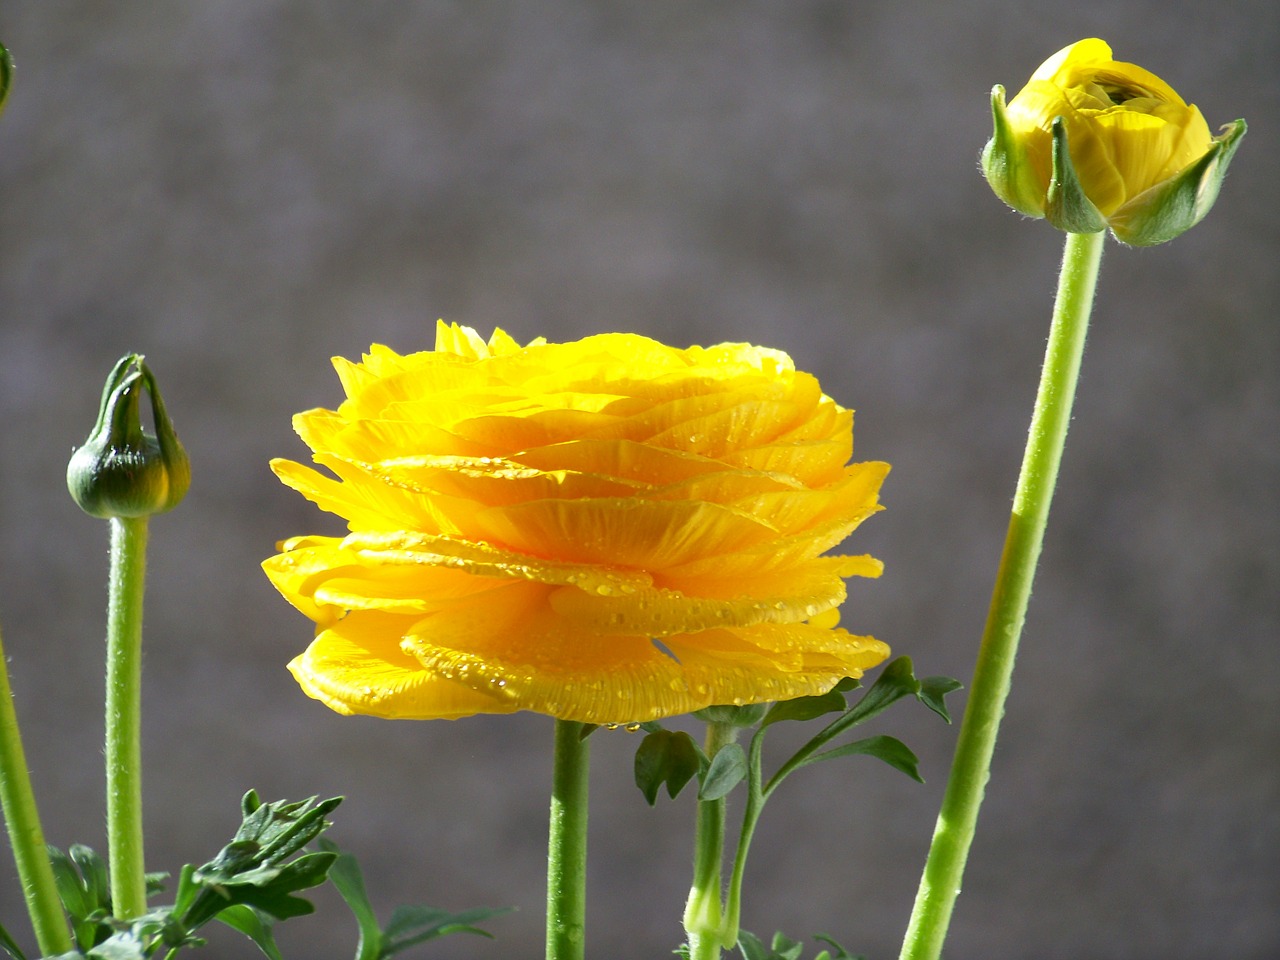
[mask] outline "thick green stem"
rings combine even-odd
[[[936,960],[940,956],[976,826],[1007,695],[1070,418],[1105,233],[1067,235],[1048,346],[1006,540],[949,779],[900,958],[904,960]]]
[[[722,868],[726,820],[726,799],[721,798],[714,800],[699,800],[697,807],[693,880],[683,919],[688,941],[690,960],[719,960],[722,947],[732,945],[725,943],[727,935],[722,898]],[[712,722],[706,727],[705,750],[708,757],[713,759],[718,751],[736,739],[737,729],[732,724]],[[732,937],[736,942],[736,926]]]
[[[147,911],[143,846],[140,743],[142,626],[148,520],[144,518],[111,518],[106,687],[106,756],[107,818],[111,890],[114,915],[121,920],[134,919]]]
[[[0,800],[25,900],[41,954],[50,956],[70,951],[72,946],[56,887],[29,775],[10,686],[2,640],[0,640]]]
[[[587,848],[589,741],[583,737],[584,725],[574,721],[556,720],[549,836],[546,947],[546,960],[583,960],[585,947],[586,860]]]

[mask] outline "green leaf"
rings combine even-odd
[[[709,801],[724,798],[748,773],[748,762],[743,748],[738,743],[729,743],[720,748],[712,759],[709,768],[702,779],[698,796],[700,800]]]
[[[130,931],[125,931],[114,935],[88,952],[86,956],[92,960],[146,960],[147,955],[141,941]]]
[[[799,960],[803,947],[801,943],[792,941],[779,932],[775,934],[771,945],[770,960]]]
[[[2,112],[7,98],[12,81],[13,69],[13,61],[7,49],[0,45],[0,112]]]
[[[356,918],[359,936],[355,960],[378,960],[382,950],[382,935],[379,922],[369,901],[362,872],[355,857],[342,851],[330,841],[321,838],[319,845],[323,850],[337,855],[328,877]]]
[[[103,922],[109,914],[111,904],[108,886],[99,879],[106,872],[100,859],[89,848],[73,844],[70,855],[50,845],[47,849],[57,892],[70,921],[74,940],[80,950],[84,952],[111,935],[111,929]],[[80,864],[86,872],[82,874]]]
[[[25,960],[25,956],[15,941],[4,927],[0,924],[0,947],[14,960]]]
[[[674,731],[660,730],[646,735],[637,750],[634,763],[634,779],[651,807],[655,804],[659,788],[665,783],[670,797],[674,799],[688,782],[697,775],[705,760],[689,733]]]
[[[851,955],[833,939],[825,935],[819,934],[814,936],[814,940],[825,943],[834,948],[835,953],[830,956],[830,960],[868,960],[864,955]],[[822,960],[829,955],[824,951],[814,960]]]
[[[959,689],[963,686],[959,681],[949,677],[941,676],[928,676],[920,680],[920,689],[916,696],[922,703],[949,724],[953,721],[943,700],[946,695]]]
[[[110,902],[110,886],[107,866],[103,859],[87,846],[82,844],[72,844],[68,850],[69,858],[76,866],[83,880],[82,884],[89,902],[105,906]]]
[[[246,905],[240,904],[228,907],[220,912],[215,919],[249,937],[269,960],[283,960],[273,936],[273,921],[268,917]]]
[[[770,948],[766,948],[758,938],[746,931],[740,931],[738,946],[746,960],[801,960],[803,944],[789,939],[779,932],[775,934]],[[814,940],[827,944],[836,951],[833,955],[824,949],[813,960],[866,960],[866,957],[849,955],[841,946],[828,936],[815,934]]]
[[[391,919],[383,933],[386,942],[381,957],[388,957],[412,946],[454,933],[470,933],[493,939],[493,934],[474,926],[479,922],[510,912],[510,908],[476,908],[458,913],[453,913],[425,906],[400,906],[394,910]]]
[[[314,907],[309,901],[291,895],[296,891],[311,888],[323,883],[337,855],[331,853],[319,852],[305,855],[280,868],[264,868],[257,874],[245,874],[239,881],[220,886],[233,902],[248,904],[279,920],[314,913]]]
[[[739,934],[738,947],[745,960],[768,960],[769,954],[763,943],[756,937],[748,931],[740,930]]]
[[[826,730],[837,733],[871,719],[903,697],[917,695],[921,688],[920,682],[914,677],[912,660],[904,655],[889,663],[876,681],[858,701],[849,708],[843,716],[833,721]]]
[[[308,914],[315,910],[309,901],[291,895],[323,882],[337,855],[330,852],[304,854],[287,863],[289,857],[303,849],[331,824],[325,816],[341,802],[341,797],[317,803],[315,797],[299,802],[278,801],[262,804],[254,791],[247,792],[242,801],[242,823],[235,836],[213,860],[194,870],[183,869],[177,896],[178,913],[186,929],[195,930],[229,906],[240,904],[251,906],[278,920]]]
[[[875,757],[906,774],[918,782],[924,782],[918,771],[918,759],[905,744],[893,737],[881,735],[858,740],[809,757],[800,765],[805,766],[822,761],[853,755],[867,755]]]
[[[831,712],[843,711],[846,707],[846,702],[842,692],[836,688],[825,694],[814,696],[804,696],[774,704],[762,721],[762,727],[778,722],[787,720],[803,722]]]

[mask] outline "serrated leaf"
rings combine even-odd
[[[928,676],[920,680],[920,689],[916,696],[922,703],[949,724],[952,720],[944,701],[945,696],[959,689],[963,686],[958,680],[944,676]]]
[[[906,774],[918,782],[924,782],[918,771],[918,759],[905,744],[893,737],[881,735],[867,738],[837,747],[809,757],[802,765],[808,765],[818,762],[853,755],[867,755],[875,757]]]
[[[232,883],[222,887],[233,901],[248,904],[279,920],[314,913],[314,907],[309,901],[291,895],[296,891],[312,888],[324,882],[336,855],[328,852],[318,852],[305,855],[282,867],[262,870],[264,877],[261,881]],[[275,876],[267,877],[273,871]]]
[[[492,939],[493,935],[474,924],[508,912],[511,908],[475,908],[457,913],[424,906],[401,906],[396,908],[384,932],[386,942],[381,957],[389,957],[400,951],[427,941],[455,933],[471,933]]]
[[[634,763],[634,780],[651,807],[655,804],[659,788],[665,783],[670,797],[674,799],[688,782],[699,772],[703,762],[702,754],[690,735],[684,732],[661,730],[645,735],[638,747]]]
[[[761,723],[762,728],[783,721],[806,721],[828,713],[842,711],[846,708],[846,702],[842,693],[834,689],[825,694],[813,696],[804,696],[776,703],[771,707]]]
[[[702,779],[698,796],[700,800],[709,801],[724,798],[748,773],[748,762],[743,748],[738,743],[730,743],[721,747],[712,759],[709,767]]]
[[[269,960],[283,960],[274,938],[272,920],[248,906],[241,904],[223,909],[215,919],[250,938]]]

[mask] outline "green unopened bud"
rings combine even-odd
[[[85,512],[97,517],[135,518],[168,511],[182,500],[190,484],[190,462],[172,427],[156,384],[141,355],[131,354],[122,358],[114,367],[104,387],[97,423],[83,446],[74,452],[68,465],[67,482],[72,497]],[[155,432],[154,436],[141,425],[140,402],[143,391],[149,395]]]

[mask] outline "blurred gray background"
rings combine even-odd
[[[535,715],[410,724],[338,717],[301,695],[283,665],[308,642],[311,625],[276,596],[257,566],[283,536],[341,529],[269,475],[270,456],[304,457],[289,415],[340,398],[328,360],[382,341],[406,352],[431,346],[435,318],[561,340],[606,330],[634,330],[681,345],[745,339],[785,349],[858,416],[858,455],[893,463],[880,513],[850,543],[886,560],[883,580],[854,583],[844,620],[914,657],[919,671],[968,678],[1003,534],[1048,322],[1061,236],[1002,208],[975,171],[993,82],[1017,89],[1042,58],[1075,39],[1098,34],[1201,106],[1212,127],[1243,115],[1252,126],[1210,219],[1171,245],[1141,252],[1109,244],[1075,420],[991,787],[948,949],[952,960],[1161,960],[1280,957],[1280,539],[1278,446],[1280,17],[1273,0],[1040,3],[823,0],[756,2],[206,0],[191,2],[4,0],[0,31],[19,68],[0,136],[0,620],[49,842],[103,845],[100,700],[107,524],[80,515],[62,487],[67,454],[86,437],[106,372],[124,351],[145,351],[194,463],[195,482],[182,508],[153,522],[144,689],[148,860],[158,870],[206,860],[233,830],[244,788],[268,797],[346,794],[331,836],[360,856],[383,916],[398,902],[521,907],[491,925],[499,939],[452,938],[418,955],[475,959],[540,955],[551,721]],[[869,759],[815,768],[786,785],[766,813],[750,870],[744,925],[760,933],[828,934],[877,960],[896,957],[944,782],[955,730],[904,704],[878,724],[915,747],[929,783],[922,787]],[[649,809],[629,781],[636,738],[620,731],[595,738],[589,948],[592,958],[661,958],[676,945],[689,872],[692,798]],[[327,891],[324,914],[282,927],[286,956],[350,957],[355,929]],[[0,917],[26,930],[7,848],[0,859]],[[227,933],[205,955],[250,958],[248,943]]]

